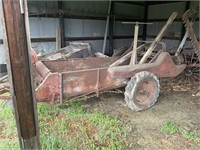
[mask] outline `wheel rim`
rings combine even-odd
[[[185,64],[187,64],[187,66],[183,73],[176,77],[178,78],[175,78],[179,80],[178,85],[183,84],[183,86],[192,85],[193,85],[199,82],[200,80],[199,75],[200,77],[200,68],[199,68],[200,66],[199,61],[197,57],[194,53],[190,54],[186,53],[183,53],[184,59]]]
[[[156,93],[157,85],[155,81],[148,79],[147,80],[141,81],[138,85],[135,92],[136,93],[135,96],[135,102],[139,105],[145,105],[151,103],[155,97]]]

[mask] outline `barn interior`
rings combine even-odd
[[[0,0],[0,13],[1,17],[0,32],[0,102],[1,112],[5,111],[5,106],[13,109],[14,115],[12,119],[16,118],[16,124],[14,136],[4,136],[3,128],[9,124],[3,121],[0,132],[0,148],[43,149],[170,149],[200,149],[200,100],[200,72],[199,17],[199,1],[78,1],[18,0],[12,1]],[[37,109],[39,103],[50,105],[49,112],[56,108],[60,109],[58,115],[62,120],[62,113],[71,106],[71,101],[81,101],[82,105],[75,105],[79,110],[83,107],[87,113],[102,112],[112,118],[117,118],[120,123],[119,130],[127,130],[127,134],[114,139],[109,135],[103,135],[107,138],[101,141],[96,127],[89,127],[90,121],[83,124],[87,140],[78,140],[81,135],[73,139],[72,131],[62,135],[59,134],[55,136],[59,144],[53,144],[49,147],[43,143],[44,137],[53,143],[53,136],[49,133],[45,136],[40,115]],[[67,113],[66,121],[70,124],[72,120]],[[6,117],[0,114],[2,120]],[[67,126],[67,131],[73,127]],[[73,140],[67,143],[68,138]],[[105,128],[102,132],[110,130]]]

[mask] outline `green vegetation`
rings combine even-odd
[[[182,128],[174,123],[170,122],[166,123],[161,126],[161,132],[170,133],[168,134],[173,134],[177,133],[180,134],[186,139],[197,143],[200,142],[200,135],[196,134],[198,133],[194,131],[187,131]]]
[[[76,149],[97,150],[99,149],[104,150],[117,150],[124,149],[131,146],[127,138],[127,136],[131,129],[127,126],[122,124],[117,118],[113,118],[109,116],[102,112],[98,112],[90,113],[85,110],[84,107],[80,101],[76,101],[71,103],[67,105],[54,105],[52,106],[48,104],[38,104],[38,117],[40,129],[40,140],[42,148],[46,150],[63,149],[72,150]],[[0,119],[2,120],[0,124],[0,149],[19,149],[17,133],[14,119],[11,108],[6,104],[4,105],[0,105],[0,112],[1,110]]]
[[[12,112],[12,108],[10,106],[9,107],[5,101],[1,101],[0,106],[0,138],[0,149],[5,149],[5,150],[9,149],[10,150],[19,149],[19,145],[18,141],[16,125],[14,118],[14,116]]]

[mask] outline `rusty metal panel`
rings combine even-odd
[[[42,62],[47,66],[47,68],[53,72],[63,72],[72,71],[88,69],[96,68],[100,68],[107,67],[112,63],[118,59],[118,57],[100,58],[95,57],[93,58],[84,58],[78,59],[62,60],[46,61]]]
[[[46,78],[44,80],[36,90],[35,95],[36,93],[36,98],[40,101],[45,100],[45,101],[47,100],[53,102],[55,100],[59,100],[60,98],[60,84],[61,86],[60,79],[60,75],[57,73],[51,73],[49,74],[48,74]]]
[[[69,97],[78,96],[84,94],[94,93],[96,92],[98,97],[99,91],[115,88],[122,86],[122,80],[121,82],[117,80],[113,79],[110,78],[107,74],[107,68],[95,68],[97,69],[92,69],[79,71],[75,71],[63,73],[63,94],[65,97]]]
[[[147,71],[151,72],[155,75],[159,77],[175,77],[185,69],[186,65],[175,65],[169,53],[167,52],[162,52],[155,61],[156,62],[150,63],[133,65],[121,66],[112,67],[108,69],[108,74],[113,78],[129,78],[133,76],[137,73],[141,71]]]
[[[35,68],[38,73],[44,78],[45,78],[45,77],[50,71],[41,61],[37,61],[35,64]]]

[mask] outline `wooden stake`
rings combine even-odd
[[[136,23],[134,33],[134,37],[133,50],[130,62],[129,64],[132,65],[137,63],[137,48],[138,36],[139,26],[137,22]]]
[[[29,38],[28,40],[29,35],[26,30],[27,29],[26,24],[27,20],[24,13],[27,9],[27,0],[16,0],[12,1],[8,0],[1,1],[2,13],[4,29],[4,42],[9,55],[8,62],[8,69],[9,77],[11,85],[11,91],[14,105],[15,115],[18,131],[19,140],[21,149],[40,149],[38,127],[36,107],[36,103],[34,98],[34,94],[32,86],[32,80],[30,68],[30,64],[31,64],[29,56],[30,43],[28,44]]]

